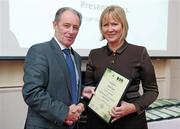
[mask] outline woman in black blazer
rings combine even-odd
[[[85,77],[85,85],[88,86],[84,89],[84,93],[90,89],[97,86],[104,72],[107,67],[111,69],[132,80],[124,96],[120,106],[115,107],[111,110],[110,114],[113,119],[111,124],[107,124],[99,117],[95,113],[90,110],[87,111],[88,121],[88,128],[91,129],[147,129],[147,123],[145,114],[145,110],[157,97],[159,92],[158,91],[154,68],[152,64],[149,56],[145,47],[135,45],[131,44],[126,41],[126,37],[128,32],[128,24],[124,10],[118,6],[108,6],[102,13],[100,19],[100,28],[102,35],[103,39],[107,39],[107,45],[97,49],[91,50],[88,60]],[[144,94],[140,94],[139,91],[140,83],[142,83],[143,93]]]

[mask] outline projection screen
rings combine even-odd
[[[82,57],[87,57],[91,49],[97,48],[106,45],[106,41],[101,41],[101,35],[99,29],[99,18],[102,11],[106,6],[111,5],[119,5],[124,8],[126,12],[129,25],[129,30],[127,40],[128,42],[133,44],[145,46],[148,50],[150,56],[157,57],[165,57],[180,56],[180,47],[179,43],[180,39],[179,33],[180,27],[180,2],[177,0],[109,0],[0,0],[0,57],[8,57],[25,56],[29,47],[34,44],[39,43],[50,40],[54,36],[54,32],[52,24],[54,17],[56,11],[61,7],[65,6],[69,6],[74,8],[83,14],[82,24],[76,40],[73,46],[78,52]]]

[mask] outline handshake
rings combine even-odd
[[[80,100],[80,104],[79,102],[77,105],[73,104],[69,106],[69,110],[66,120],[65,118],[65,122],[67,125],[71,125],[80,119],[81,112],[82,113],[85,109],[85,102],[82,102],[82,104]],[[91,97],[94,93],[95,87],[88,86],[84,88],[82,94],[84,98],[90,99]]]
[[[67,125],[71,125],[80,119],[80,117],[81,113],[85,110],[84,105],[85,104],[80,103],[76,105],[74,104],[73,104],[69,106],[69,110],[66,120],[65,118],[65,122]]]

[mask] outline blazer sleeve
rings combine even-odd
[[[48,72],[49,70],[47,58],[46,58],[44,50],[41,49],[41,47],[34,46],[29,49],[29,50],[26,57],[24,69],[24,75],[23,79],[24,81],[24,85],[22,91],[23,96],[25,101],[30,108],[37,113],[47,119],[51,121],[56,123],[63,124],[64,121],[68,113],[69,109],[67,105],[60,101],[59,101],[51,96],[50,95],[47,91],[48,81],[49,77]]]
[[[140,61],[141,63],[140,78],[142,82],[143,94],[143,95],[134,102],[133,103],[135,104],[138,114],[142,113],[149,105],[155,101],[159,93],[157,84],[156,79],[154,68],[150,58],[147,52],[146,48],[144,48],[141,55],[141,61]]]

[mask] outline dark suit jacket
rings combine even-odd
[[[66,129],[69,127],[63,123],[69,111],[68,106],[72,104],[71,95],[71,87],[70,76],[68,73],[68,69],[64,57],[63,53],[55,39],[53,39],[47,42],[34,45],[30,48],[27,54],[25,62],[24,71],[24,84],[22,92],[24,99],[28,106],[28,111],[26,123],[26,129],[31,129],[27,127],[39,127],[49,129]],[[79,81],[78,85],[79,89],[79,95],[80,97],[81,75],[81,60],[79,55],[74,51],[73,52],[74,56],[79,75]]]

